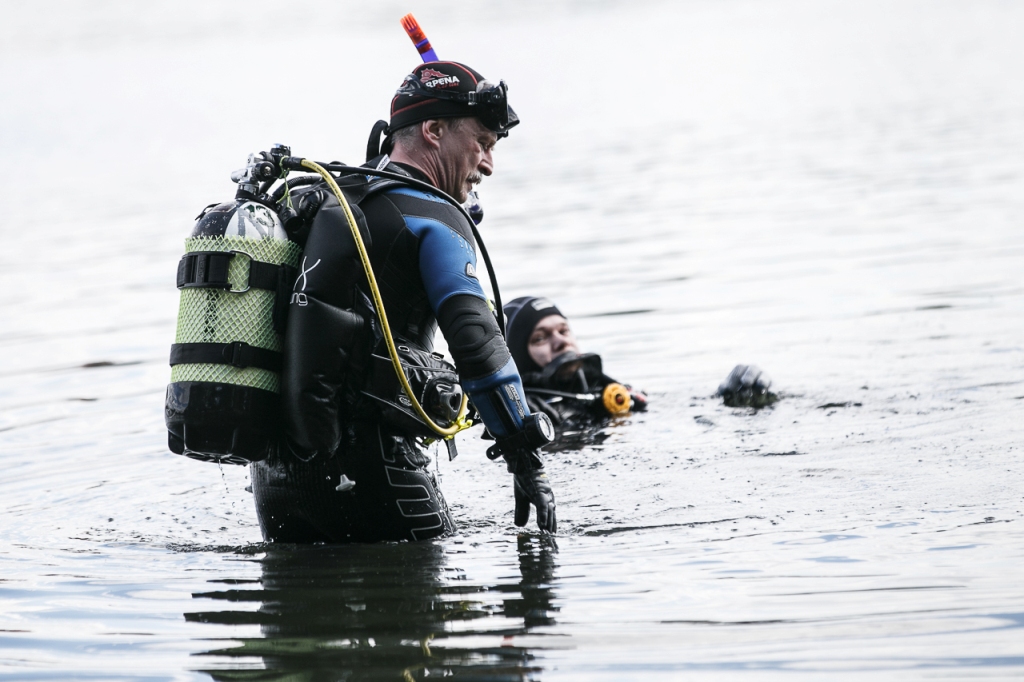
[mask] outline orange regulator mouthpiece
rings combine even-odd
[[[615,416],[626,414],[630,411],[632,402],[629,392],[623,384],[613,383],[609,383],[604,389],[602,397],[604,407],[609,414]]]

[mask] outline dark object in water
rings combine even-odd
[[[857,402],[848,401],[844,402],[832,402],[822,405],[816,407],[822,410],[827,409],[853,407],[861,407],[863,403]]]
[[[778,400],[778,395],[769,391],[771,380],[759,367],[752,365],[737,365],[718,388],[717,395],[722,397],[725,404],[731,407],[747,407],[762,408],[772,404]]]

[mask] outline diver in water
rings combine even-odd
[[[532,410],[546,413],[556,426],[562,445],[569,433],[601,425],[610,417],[647,409],[648,399],[646,393],[615,381],[603,372],[602,360],[597,354],[581,352],[568,321],[554,303],[543,297],[527,296],[515,299],[504,307],[507,320],[507,340],[509,349],[522,377],[528,403]]]
[[[561,437],[569,430],[599,425],[608,417],[634,411],[646,411],[648,398],[645,392],[617,382],[603,373],[601,358],[595,354],[581,354],[569,322],[548,298],[526,296],[514,300],[505,306],[508,347],[520,371],[531,409],[549,414]],[[737,365],[719,386],[716,394],[728,407],[752,407],[756,409],[773,405],[780,397],[770,390],[772,382],[768,375],[755,365]],[[621,386],[628,398],[609,392],[609,400],[619,399],[617,405],[603,400],[605,389],[610,386],[616,388]]]
[[[252,484],[261,530],[268,541],[312,543],[426,539],[453,533],[455,526],[434,476],[427,469],[430,459],[416,435],[389,420],[353,381],[358,357],[344,321],[361,300],[369,302],[366,280],[352,280],[351,255],[344,249],[345,227],[333,221],[312,219],[288,315],[282,385],[285,436],[277,454],[252,465]],[[419,350],[428,361],[435,332],[440,327],[457,367],[459,380],[496,443],[490,453],[503,457],[513,475],[516,525],[525,526],[534,506],[540,530],[556,532],[555,501],[538,449],[554,435],[546,415],[530,413],[518,371],[476,275],[477,257],[471,226],[464,214],[436,194],[392,180],[370,185],[353,210],[365,222],[367,248],[397,348]],[[466,65],[438,60],[416,66],[392,99],[390,122],[373,127],[366,166],[422,181],[464,203],[477,183],[493,172],[493,148],[519,121],[507,101],[505,82],[493,83]],[[307,217],[336,206],[330,194],[314,187],[293,194],[300,214]],[[362,343],[372,344],[372,313]],[[381,130],[388,135],[378,150]]]

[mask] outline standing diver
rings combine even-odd
[[[373,346],[373,314],[360,339],[344,338],[352,327],[344,322],[361,301],[368,301],[365,281],[353,280],[350,256],[342,245],[346,229],[331,220],[312,219],[289,307],[281,384],[284,433],[279,446],[267,459],[251,464],[252,484],[261,531],[267,541],[305,543],[427,539],[451,533],[456,528],[433,475],[426,470],[430,459],[414,436],[385,417],[353,382],[360,344]],[[463,212],[429,191],[392,181],[370,182],[353,210],[365,228],[364,240],[397,348],[432,352],[434,332],[440,327],[457,368],[459,379],[514,477],[515,524],[524,527],[534,506],[541,531],[556,531],[555,501],[537,448],[550,436],[548,418],[530,412],[518,371],[476,275],[476,252],[471,227]],[[465,203],[474,185],[493,172],[493,147],[519,120],[508,105],[506,84],[487,81],[477,71],[457,62],[438,61],[421,64],[405,80],[391,102],[391,122],[374,126],[365,166],[422,181]],[[305,219],[338,206],[331,195],[315,185],[293,194],[298,211]],[[381,131],[387,133],[382,150],[378,144]]]

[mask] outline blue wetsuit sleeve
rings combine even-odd
[[[486,296],[476,276],[476,254],[472,245],[463,236],[434,219],[406,216],[406,224],[419,240],[419,259],[420,271],[429,301],[435,314],[449,297],[461,294],[468,294],[486,301]]]
[[[504,366],[492,375],[481,379],[462,382],[463,387],[472,399],[490,433],[497,438],[502,438],[513,434],[522,429],[525,417],[531,413],[525,399],[525,393],[514,361],[510,358]]]
[[[431,307],[438,318],[462,378],[462,384],[492,435],[499,438],[513,434],[522,428],[523,419],[530,414],[518,370],[509,355],[492,314],[479,315],[480,301],[486,307],[486,296],[476,276],[476,255],[474,247],[460,234],[440,221],[432,218],[404,215],[406,225],[418,239],[420,272]],[[491,346],[498,346],[500,354],[490,353],[488,361],[469,363],[464,359],[467,354],[460,352],[458,337],[474,335],[459,333],[469,326],[478,326],[485,317],[490,321],[484,333]],[[495,357],[502,363],[495,370]],[[479,370],[484,367],[487,373],[481,377]]]

